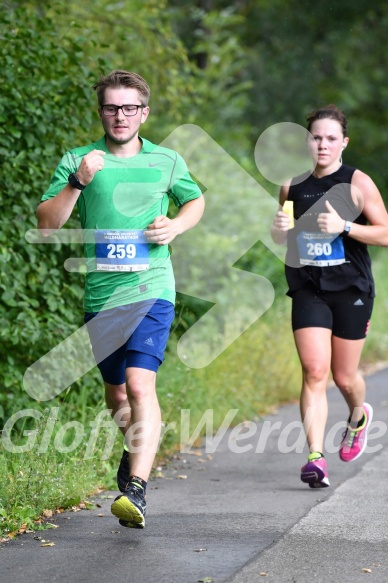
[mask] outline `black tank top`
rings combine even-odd
[[[289,290],[287,294],[291,296],[297,290],[309,284],[321,291],[338,291],[353,287],[369,293],[372,298],[375,294],[374,282],[371,269],[371,261],[366,245],[350,237],[330,236],[321,233],[317,225],[317,215],[322,212],[328,212],[325,203],[327,199],[342,218],[365,226],[367,219],[357,208],[353,202],[350,191],[350,185],[355,168],[343,164],[335,173],[319,178],[307,173],[293,179],[289,190],[288,199],[294,203],[295,228],[288,230],[286,265],[285,270]],[[327,255],[319,255],[323,248]]]

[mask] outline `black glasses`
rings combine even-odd
[[[121,110],[125,116],[135,116],[138,112],[139,108],[142,109],[146,106],[142,105],[133,105],[131,104],[119,106],[111,104],[106,104],[101,107],[102,112],[106,117],[110,117],[117,116],[118,110],[122,109]]]

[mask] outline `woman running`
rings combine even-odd
[[[274,242],[287,245],[285,273],[289,289],[287,293],[292,299],[292,325],[295,342],[302,368],[303,381],[300,402],[300,409],[310,453],[307,462],[301,469],[301,480],[313,488],[329,487],[327,465],[323,452],[324,435],[328,411],[326,391],[330,371],[349,408],[349,417],[339,452],[341,460],[348,462],[356,459],[365,451],[368,430],[373,416],[372,406],[365,402],[365,383],[358,370],[360,359],[371,317],[375,291],[367,245],[388,246],[388,215],[378,189],[369,176],[357,169],[342,163],[342,153],[349,143],[346,116],[335,105],[328,105],[307,115],[308,147],[316,165],[314,171],[292,179],[282,186],[279,200],[281,207],[275,217],[271,231]],[[290,229],[290,216],[281,209],[286,201],[293,203],[295,226]]]

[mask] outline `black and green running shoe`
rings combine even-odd
[[[131,482],[126,490],[116,498],[111,507],[112,514],[118,518],[121,525],[130,528],[145,528],[146,503],[142,487],[137,485],[136,482]]]
[[[129,484],[130,476],[129,454],[127,450],[124,449],[120,463],[117,473],[117,484],[120,492],[124,492],[127,488]]]

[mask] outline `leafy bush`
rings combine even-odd
[[[2,217],[2,229],[0,235],[0,334],[2,346],[0,361],[0,375],[3,386],[0,396],[0,415],[6,417],[25,402],[27,396],[21,391],[23,371],[40,356],[67,336],[79,326],[81,316],[79,306],[82,282],[80,276],[68,274],[62,266],[70,250],[52,245],[34,245],[27,243],[25,236],[27,229],[36,228],[35,211],[41,195],[47,187],[51,173],[65,149],[86,139],[93,117],[90,100],[91,86],[103,65],[103,61],[96,59],[93,71],[83,65],[85,49],[94,46],[92,39],[84,38],[75,30],[58,40],[54,18],[44,17],[28,5],[22,9],[2,10],[0,14],[0,49],[3,79],[0,107],[0,210]],[[75,226],[76,222],[72,221],[69,226]]]

